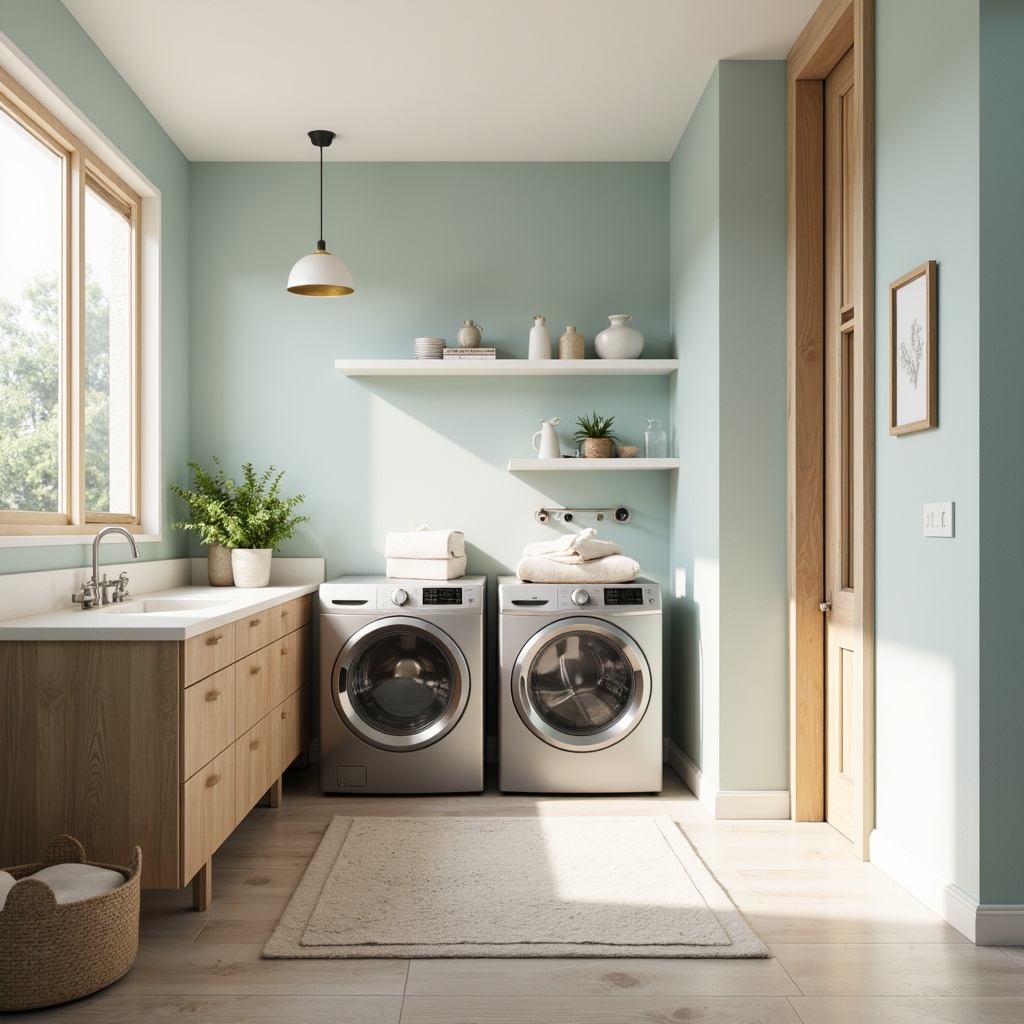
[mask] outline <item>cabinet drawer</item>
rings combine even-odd
[[[182,785],[182,882],[188,882],[230,834],[236,823],[236,779],[234,749],[229,747]]]
[[[281,772],[276,762],[278,752],[276,714],[269,714],[235,742],[234,749],[236,776],[236,805],[241,819],[266,792]]]
[[[273,620],[277,609],[272,608],[247,615],[234,623],[235,637],[235,658],[242,658],[267,645],[271,638],[270,634]]]
[[[184,685],[188,686],[235,662],[235,647],[234,642],[235,630],[233,622],[184,641]]]
[[[304,595],[269,610],[271,621],[269,640],[274,641],[312,621],[313,595]]]
[[[265,717],[276,704],[271,695],[274,688],[273,675],[277,668],[277,662],[272,656],[273,648],[269,647],[257,651],[238,661],[234,667],[235,695],[235,736],[239,736]]]
[[[287,767],[301,752],[308,742],[311,716],[311,685],[307,684],[289,696],[277,709],[278,721],[278,763],[281,770]]]
[[[310,678],[312,658],[312,627],[307,625],[277,641],[268,648],[272,686],[270,696],[271,706],[276,706],[294,692]]]
[[[185,781],[223,750],[229,747],[237,736],[235,702],[235,672],[233,667],[228,667],[187,688],[184,692],[182,704],[182,753],[181,780]]]

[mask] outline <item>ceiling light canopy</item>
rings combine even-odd
[[[327,251],[323,237],[323,149],[332,143],[336,133],[326,130],[315,130],[308,133],[310,140],[320,150],[320,235],[315,252],[300,259],[293,267],[289,275],[287,289],[291,293],[308,296],[339,296],[354,293],[354,287],[351,273],[345,263]]]

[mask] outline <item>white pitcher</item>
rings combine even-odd
[[[541,420],[542,428],[534,434],[532,440],[533,446],[538,453],[538,457],[544,459],[561,459],[560,443],[554,426],[560,423],[560,417],[556,417],[550,420]],[[538,447],[538,437],[541,441]]]

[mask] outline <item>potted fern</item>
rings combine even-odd
[[[600,417],[595,411],[590,417],[583,415],[577,418],[578,428],[573,436],[574,440],[581,448],[584,458],[611,458],[613,447],[618,440],[617,436],[611,428],[615,417]]]
[[[192,490],[171,484],[171,491],[183,500],[188,508],[189,520],[172,523],[173,528],[194,532],[207,547],[209,583],[214,586],[232,586],[234,582],[231,563],[229,523],[233,517],[233,481],[227,478],[218,460],[214,457],[215,472],[211,473],[198,463],[190,461],[187,464],[193,475]]]
[[[235,584],[240,587],[264,587],[269,581],[272,554],[281,541],[292,537],[298,525],[309,521],[308,517],[294,515],[294,509],[305,499],[303,494],[292,497],[281,497],[282,470],[275,475],[273,466],[258,476],[251,462],[243,464],[243,480],[233,486],[232,514],[225,522]]]

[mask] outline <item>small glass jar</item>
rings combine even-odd
[[[644,433],[644,457],[649,458],[667,458],[668,454],[667,435],[663,428],[661,420],[649,419],[647,428]]]

